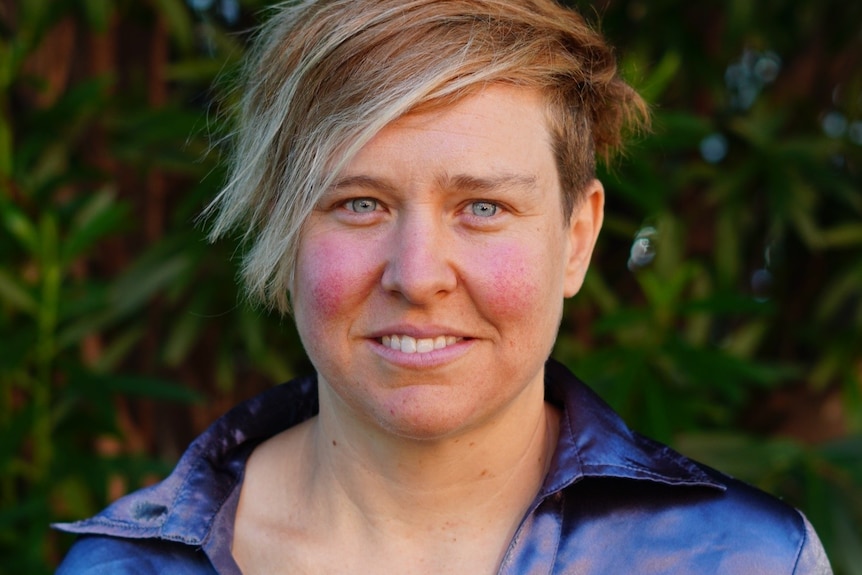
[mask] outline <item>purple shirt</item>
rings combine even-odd
[[[546,366],[546,399],[561,409],[559,441],[546,479],[509,545],[499,573],[510,575],[584,574],[692,574],[831,575],[831,569],[816,534],[800,512],[761,491],[689,459],[630,430],[602,400],[561,365],[551,360]],[[246,460],[258,443],[315,415],[318,409],[316,378],[310,375],[267,391],[229,411],[191,444],[170,476],[158,484],[123,497],[95,517],[54,527],[81,535],[58,570],[57,574],[240,574],[231,554],[234,521]]]

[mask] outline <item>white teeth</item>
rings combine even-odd
[[[389,336],[382,336],[381,341],[382,345],[401,352],[410,354],[417,353],[427,353],[434,350],[441,350],[448,346],[456,343],[463,338],[452,336],[438,336],[434,338],[416,338],[405,335],[393,335]]]
[[[434,340],[429,338],[425,338],[417,340],[417,345],[416,349],[418,353],[426,353],[434,349]]]
[[[417,350],[416,339],[412,337],[408,336],[401,336],[401,351],[405,353],[415,353]]]

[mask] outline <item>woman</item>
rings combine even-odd
[[[87,535],[79,540],[60,569],[61,573],[762,573],[830,573],[819,542],[802,514],[749,487],[630,432],[614,413],[560,365],[548,361],[566,299],[579,291],[602,220],[604,190],[595,177],[595,156],[609,156],[621,143],[623,129],[645,123],[645,104],[618,76],[609,46],[578,15],[547,0],[320,0],[282,5],[262,31],[248,68],[232,177],[214,204],[214,239],[239,225],[250,242],[243,275],[252,297],[285,313],[291,310],[316,374],[273,390],[233,410],[196,441],[164,483],[123,498],[97,517],[60,528]]]

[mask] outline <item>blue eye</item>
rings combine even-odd
[[[378,208],[378,203],[376,200],[369,198],[358,198],[347,201],[344,206],[349,210],[358,213],[368,213],[373,212]]]
[[[498,206],[492,202],[484,201],[478,201],[471,204],[471,210],[473,215],[485,218],[494,216],[498,210]]]

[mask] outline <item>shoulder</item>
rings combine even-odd
[[[563,408],[559,440],[544,494],[557,496],[562,505],[558,521],[562,533],[558,555],[561,565],[586,565],[579,573],[704,573],[734,575],[750,573],[800,575],[831,573],[818,538],[804,516],[795,508],[756,488],[688,458],[631,430],[605,402],[560,364],[550,361],[546,367],[546,399]]]
[[[625,572],[636,564],[642,573],[708,573],[728,575],[755,573],[770,575],[829,575],[831,571],[819,540],[801,512],[759,489],[703,466],[704,471],[725,485],[723,490],[694,485],[669,485],[658,482],[608,478],[583,480],[582,485],[573,485],[565,494],[565,521],[569,535],[561,546],[561,553],[592,544],[594,549],[607,549],[610,553],[591,556],[590,560],[602,566],[594,572]]]
[[[57,575],[160,575],[168,573],[175,575],[200,575],[216,573],[203,551],[197,548],[181,543],[156,539],[128,539],[106,536],[90,535],[79,538],[72,547],[57,571]]]
[[[806,522],[801,512],[775,497],[748,484],[708,468],[704,467],[706,471],[717,477],[726,487],[726,491],[701,503],[703,509],[697,513],[697,519],[723,537],[736,542],[740,549],[758,549],[776,556],[786,557],[795,563],[806,540]]]
[[[781,500],[757,488],[712,469],[701,465],[704,470],[714,476],[726,486],[726,492],[704,504],[704,509],[697,513],[697,521],[712,531],[708,541],[722,540],[733,544],[730,563],[749,568],[747,572],[770,573],[791,573],[795,575],[831,575],[832,571],[820,541],[812,527],[802,512]],[[752,566],[758,566],[756,570],[750,570]]]
[[[119,499],[95,516],[75,522],[53,524],[54,529],[81,535],[60,568],[60,574],[141,573],[213,573],[202,547],[214,554],[218,563],[223,540],[230,541],[236,504],[248,456],[261,442],[313,416],[317,411],[316,379],[312,376],[297,379],[269,390],[237,406],[214,423],[190,445],[170,475],[158,484],[131,493]]]

